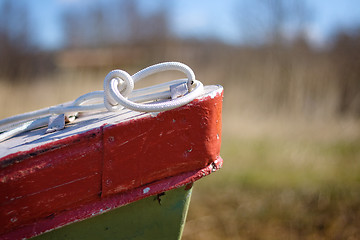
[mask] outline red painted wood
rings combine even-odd
[[[100,130],[96,129],[74,139],[69,139],[61,141],[56,144],[57,148],[47,151],[46,147],[53,147],[51,146],[45,146],[44,153],[24,153],[13,158],[21,162],[11,164],[1,170],[0,175],[0,234],[20,225],[32,222],[36,219],[50,215],[57,211],[77,205],[81,202],[94,200],[99,197],[101,190],[102,146],[102,135]]]
[[[104,161],[103,184],[102,195],[105,196],[123,191],[157,180],[179,173],[202,168],[208,165],[219,155],[221,139],[221,118],[222,96],[212,98],[208,97],[206,100],[197,100],[181,108],[161,113],[154,117],[148,117],[132,121],[125,122],[114,126],[104,127]],[[119,169],[127,169],[124,171],[119,171]]]
[[[14,233],[23,231],[32,236],[38,231],[31,232],[29,226],[44,231],[88,216],[94,212],[89,207],[76,213],[75,209],[82,209],[82,206],[94,206],[117,196],[127,196],[124,204],[144,197],[143,193],[139,195],[141,187],[155,182],[163,186],[156,188],[163,191],[180,183],[180,179],[172,183],[169,178],[183,174],[191,173],[196,175],[200,169],[207,169],[219,157],[221,138],[221,121],[222,91],[218,91],[214,96],[209,95],[194,101],[187,105],[177,109],[160,113],[156,116],[147,116],[91,129],[83,133],[69,136],[34,148],[23,152],[18,152],[0,158],[0,236],[10,236]],[[193,181],[197,177],[191,177],[186,183]],[[62,219],[48,224],[51,219]],[[44,222],[44,227],[38,224],[33,222]],[[117,202],[116,206],[122,205]]]
[[[0,239],[5,240],[13,240],[33,237],[52,229],[70,224],[71,223],[94,216],[99,215],[103,213],[141,199],[186,185],[191,187],[192,183],[209,174],[221,168],[223,163],[222,157],[218,157],[217,159],[205,168],[184,173],[154,182],[119,194],[115,194],[97,201],[86,204],[80,205],[70,211],[64,211],[41,219],[34,223],[24,225],[13,231],[4,234],[0,236]]]

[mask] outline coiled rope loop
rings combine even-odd
[[[158,112],[173,109],[185,105],[201,94],[203,86],[199,81],[195,80],[194,72],[189,67],[184,64],[176,62],[165,62],[167,63],[162,63],[151,66],[144,69],[131,76],[127,73],[121,70],[113,70],[105,77],[104,84],[104,91],[105,95],[104,100],[105,107],[110,111],[116,111],[124,107],[135,111],[146,112]],[[176,70],[185,73],[187,77],[187,86],[190,92],[182,97],[181,97],[168,102],[145,104],[136,103],[127,99],[127,98],[134,88],[134,83],[153,74],[170,70]]]
[[[46,126],[51,115],[58,114],[64,114],[67,116],[75,116],[80,112],[97,111],[105,109],[112,111],[119,111],[125,107],[134,111],[145,112],[160,112],[170,110],[185,105],[201,95],[203,91],[203,86],[201,82],[195,79],[195,75],[191,68],[182,63],[176,62],[164,62],[148,67],[136,73],[132,76],[123,70],[114,70],[108,73],[104,80],[104,91],[96,91],[85,94],[81,96],[72,102],[58,105],[47,108],[14,116],[0,120],[0,132],[4,132],[0,136],[0,142],[20,133],[44,126]],[[135,83],[153,74],[173,70],[183,72],[186,76],[187,80],[176,80],[136,90],[134,90]],[[188,92],[179,97],[171,99],[172,97],[169,87],[179,84],[186,84]]]

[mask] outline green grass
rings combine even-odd
[[[224,137],[221,154],[224,160],[223,169],[198,182],[195,186],[187,223],[185,228],[184,239],[336,239],[360,239],[360,138],[353,139],[349,138],[311,139],[271,137],[271,136],[241,137]]]
[[[243,139],[225,138],[223,142],[221,154],[225,161],[223,170],[218,173],[219,179],[216,180],[217,184],[223,183],[241,185],[245,187],[274,188],[283,188],[287,187],[296,188],[320,187],[328,184],[335,185],[358,186],[360,183],[360,140],[346,140],[331,142],[325,142],[313,140],[292,140],[294,141],[274,139],[264,137],[256,139]]]

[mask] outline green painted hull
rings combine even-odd
[[[180,239],[182,234],[190,201],[192,189],[187,189],[185,186],[165,192],[164,195],[151,196],[88,219],[65,226],[40,235],[32,239],[36,240],[55,239],[98,239],[96,240],[105,239]]]

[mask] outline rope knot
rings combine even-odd
[[[131,75],[129,75],[126,71],[120,70],[114,70],[110,72],[109,72],[105,78],[104,83],[104,104],[106,108],[110,111],[118,111],[124,108],[124,106],[120,105],[118,100],[117,102],[116,100],[119,95],[122,95],[126,100],[132,91],[133,91],[134,87],[134,81]]]
[[[122,70],[114,70],[108,73],[104,80],[104,106],[110,111],[119,111],[125,107],[132,110],[142,112],[160,112],[176,108],[185,105],[197,97],[202,93],[203,86],[200,81],[195,80],[195,75],[191,68],[184,64],[177,62],[167,62],[163,63],[160,63],[146,68],[138,72],[131,76],[126,72]],[[186,85],[187,83],[188,93],[180,97],[167,102],[137,103],[128,99],[129,95],[133,92],[135,82],[136,82],[153,74],[171,70],[175,70],[180,71],[186,74],[187,78]],[[165,98],[163,97],[169,93],[164,94],[162,92],[160,98]],[[154,97],[159,97],[160,95],[154,95]],[[171,98],[169,95],[167,98]],[[152,100],[157,100],[156,98]]]

